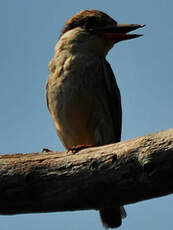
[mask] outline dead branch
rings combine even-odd
[[[76,210],[97,209],[101,207],[110,207],[117,203],[121,205],[128,204],[173,193],[173,129],[160,132],[119,143],[99,147],[87,148],[76,153],[68,152],[35,153],[25,154],[14,154],[0,155],[0,214],[12,214]]]

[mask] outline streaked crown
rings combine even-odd
[[[110,26],[114,26],[118,23],[115,20],[110,17],[105,13],[98,10],[84,10],[82,11],[81,11],[75,15],[67,21],[61,35],[68,31],[77,27],[81,27],[89,31],[91,31],[95,29],[99,29],[107,27],[108,25]]]

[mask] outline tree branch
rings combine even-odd
[[[173,129],[164,131],[138,138],[118,143],[105,146],[84,149],[76,153],[68,152],[35,153],[25,154],[16,154],[0,155],[0,214],[12,214],[41,212],[64,211],[76,210],[97,209],[101,207],[112,207],[116,203],[121,205],[128,204],[169,194],[173,192]]]

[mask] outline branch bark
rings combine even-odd
[[[76,153],[68,152],[35,153],[25,154],[14,154],[0,155],[0,214],[12,214],[77,210],[98,209],[101,207],[113,207],[115,203],[122,205],[129,204],[173,193],[173,129],[160,132],[134,139],[118,143],[105,146],[84,149]]]

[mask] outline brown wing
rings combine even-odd
[[[122,115],[121,98],[120,91],[116,82],[116,80],[114,74],[110,65],[105,59],[104,61],[104,70],[103,68],[104,73],[104,77],[105,85],[107,93],[109,106],[110,107],[113,124],[114,128],[115,136],[115,142],[119,142],[121,138],[122,120]]]

